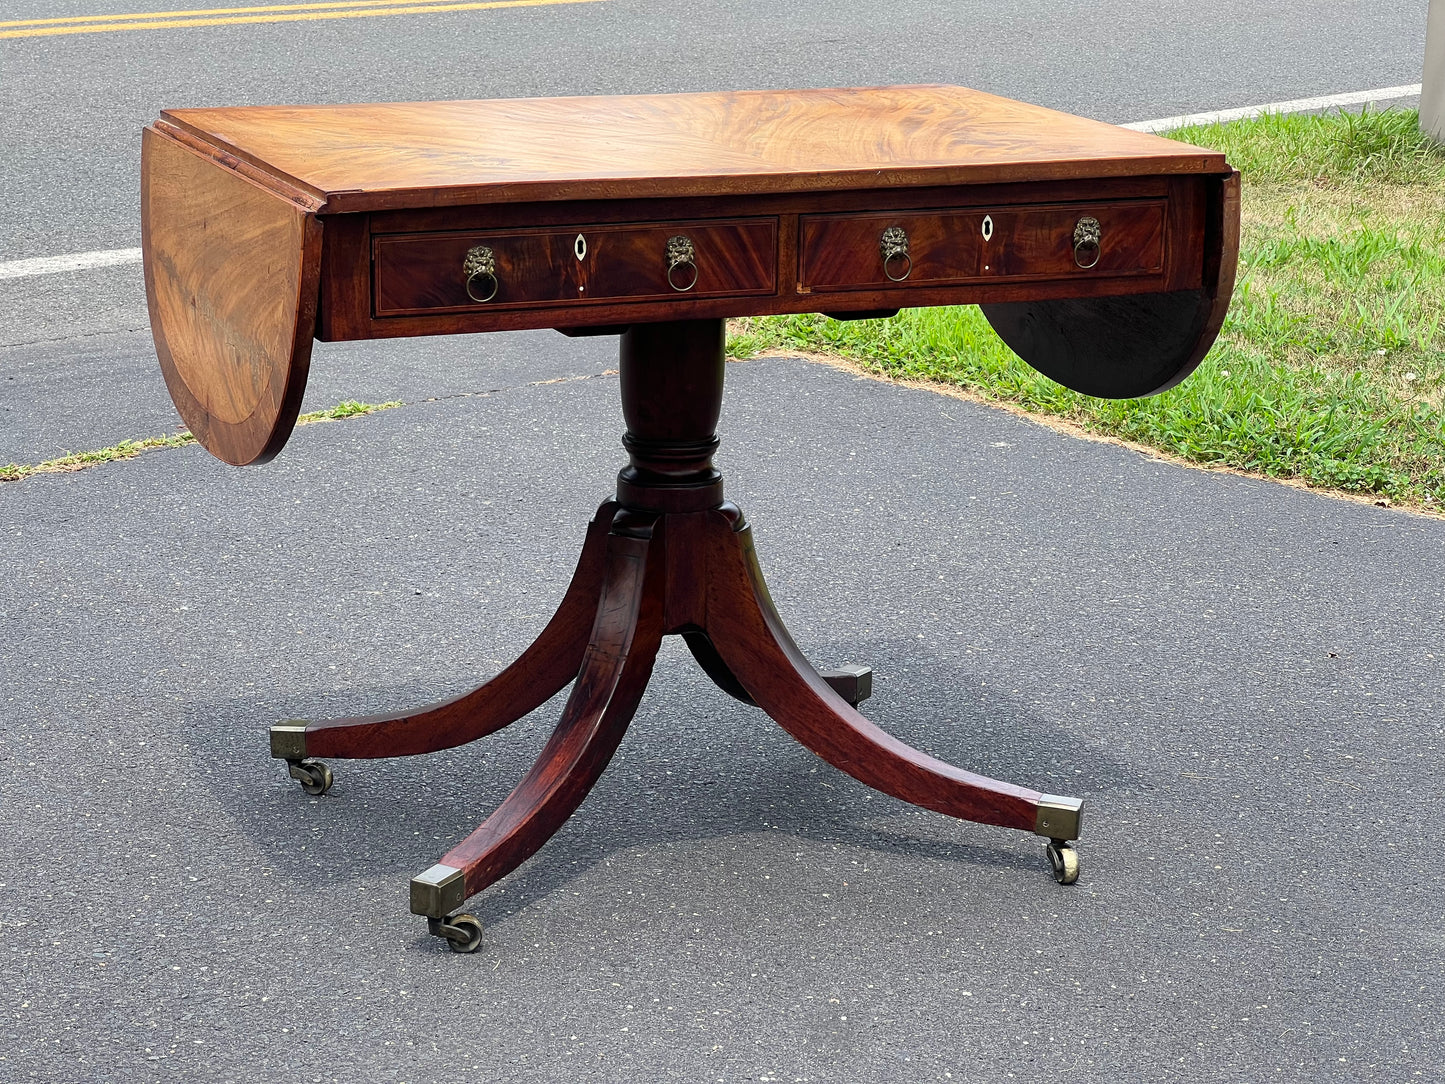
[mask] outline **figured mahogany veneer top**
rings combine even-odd
[[[162,121],[317,198],[319,211],[332,213],[482,203],[592,199],[704,196],[1172,174],[1228,172],[1223,154],[965,88],[942,86],[315,106],[271,106],[166,110]]]

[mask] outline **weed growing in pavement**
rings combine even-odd
[[[975,307],[905,310],[892,320],[839,322],[812,315],[737,321],[728,349],[737,357],[776,347],[835,352],[885,376],[942,382],[1197,461],[1438,508],[1445,498],[1445,151],[1420,133],[1415,111],[1390,110],[1323,116],[1269,116],[1170,133],[1187,142],[1222,150],[1243,175],[1241,262],[1230,312],[1216,346],[1191,379],[1150,400],[1108,401],[1078,395],[1038,374],[1001,343]]]
[[[195,437],[188,431],[181,431],[175,434],[121,442],[106,448],[71,454],[37,464],[23,465],[12,463],[0,467],[0,482],[18,481],[37,474],[61,473],[81,470],[103,463],[134,458],[147,451],[158,448],[183,446],[195,443]],[[327,410],[307,413],[298,417],[297,425],[345,419],[403,405],[400,401],[372,404],[346,400]]]

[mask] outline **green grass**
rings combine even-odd
[[[975,307],[909,310],[887,321],[836,322],[817,315],[737,321],[729,351],[743,357],[771,348],[817,350],[841,355],[882,376],[940,382],[1189,459],[1428,507],[1445,501],[1445,151],[1420,135],[1414,110],[1323,116],[1270,116],[1172,133],[1187,142],[1223,150],[1244,176],[1240,270],[1230,314],[1213,350],[1191,379],[1150,400],[1108,401],[1078,395],[1036,373],[999,341]]]
[[[134,458],[151,449],[185,446],[197,442],[189,431],[181,431],[175,434],[124,441],[105,448],[71,454],[36,464],[8,464],[0,467],[0,482],[19,481],[38,474],[63,473],[86,469],[104,463]],[[398,401],[375,404],[346,400],[327,410],[307,413],[298,416],[297,425],[346,419],[404,405]]]

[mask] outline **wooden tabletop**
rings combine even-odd
[[[166,110],[161,120],[314,196],[325,213],[500,202],[716,195],[1050,180],[1228,171],[1224,154],[972,90],[946,86],[348,105],[246,107]]]

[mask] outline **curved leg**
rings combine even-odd
[[[462,745],[501,729],[539,707],[576,678],[586,647],[602,584],[608,533],[616,508],[614,501],[603,504],[589,525],[579,564],[557,611],[534,642],[514,662],[477,689],[448,701],[400,713],[314,721],[288,721],[271,727],[273,757],[294,762],[307,757],[374,758],[423,754]]]
[[[720,689],[745,704],[756,706],[755,701],[724,662],[706,633],[688,630],[682,633],[684,640],[699,665]],[[872,671],[870,667],[851,665],[834,670],[818,672],[820,677],[849,704],[855,707],[871,695]]]
[[[871,787],[911,803],[968,820],[1026,830],[1059,839],[1077,838],[1079,803],[963,771],[909,747],[862,716],[829,686],[797,648],[773,605],[756,558],[750,530],[732,531],[727,520],[717,515],[709,532],[707,630],[724,662],[759,706],[801,743],[829,763]]]
[[[607,540],[605,581],[581,671],[557,727],[528,774],[485,823],[443,857],[438,864],[412,881],[411,910],[439,921],[469,897],[509,873],[539,849],[575,811],[611,759],[640,700],[661,642],[663,621],[663,561],[648,558],[650,539],[613,534]]]
[[[687,631],[682,634],[684,641],[701,668],[716,685],[729,695],[746,704],[754,705],[754,701],[722,659],[709,637],[700,631]]]

